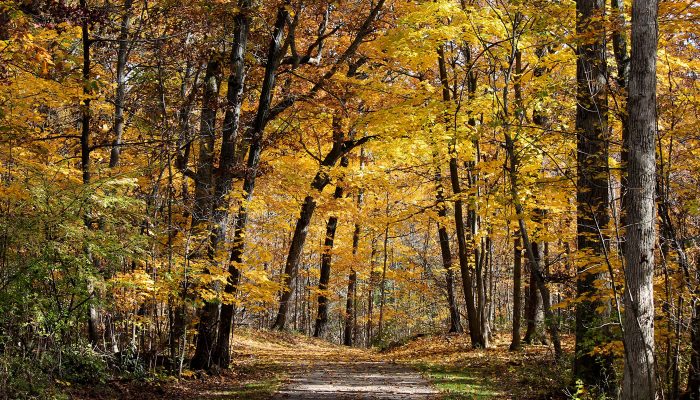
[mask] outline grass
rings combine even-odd
[[[443,395],[445,400],[469,399],[492,399],[504,394],[499,392],[492,386],[490,381],[476,376],[473,371],[437,364],[431,364],[425,363],[416,365],[423,374]]]
[[[234,387],[227,387],[223,389],[207,391],[199,394],[197,397],[198,400],[234,400],[243,399],[258,400],[269,399],[281,386],[282,380],[280,376],[273,376],[252,382],[248,382]]]

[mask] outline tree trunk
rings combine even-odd
[[[344,332],[343,338],[345,346],[353,346],[357,328],[356,316],[357,312],[355,299],[357,288],[357,274],[355,266],[353,266],[348,278],[347,295]],[[356,222],[354,226],[353,236],[352,253],[354,259],[359,249],[359,245],[361,230],[360,224]],[[364,194],[363,189],[360,189],[357,196],[357,204],[358,210],[361,208]],[[365,157],[364,148],[360,148],[360,171],[364,166],[364,161]]]
[[[377,332],[377,337],[380,341],[384,339],[383,336],[383,330],[384,312],[386,289],[386,277],[388,257],[388,243],[389,225],[387,224],[385,228],[384,236],[383,253],[383,264],[380,283],[380,301],[379,318]],[[387,197],[387,214],[388,212],[388,199]]]
[[[226,237],[226,229],[229,213],[229,200],[228,196],[233,183],[233,170],[236,166],[236,144],[239,131],[241,107],[243,102],[243,91],[245,79],[245,56],[250,25],[250,19],[248,15],[251,0],[240,0],[238,5],[239,11],[235,17],[234,38],[234,44],[231,53],[231,73],[228,80],[227,103],[222,132],[222,140],[219,165],[215,186],[212,228],[210,242],[212,253],[216,254],[219,241]],[[214,362],[222,368],[228,368],[230,363],[230,338],[234,323],[235,309],[233,299],[240,277],[238,265],[241,261],[243,241],[242,234],[246,220],[239,217],[236,221],[234,236],[234,246],[235,250],[229,259],[228,268],[229,276],[223,292],[229,297],[222,305],[220,330],[217,340]]]
[[[573,376],[575,380],[581,380],[586,387],[596,387],[607,393],[614,388],[614,371],[612,367],[612,356],[593,354],[593,350],[610,340],[608,331],[604,328],[609,317],[609,303],[598,294],[597,283],[606,279],[607,252],[609,215],[608,170],[608,123],[607,72],[604,22],[602,18],[605,6],[605,0],[577,0],[577,33],[589,38],[578,46],[577,73],[577,111],[576,118],[577,140],[577,240],[578,244],[577,283],[577,295],[580,299],[576,304],[576,344]]]
[[[626,204],[625,279],[623,334],[625,358],[622,399],[654,399],[656,394],[654,359],[654,299],[653,295],[655,228],[655,195],[656,173],[655,150],[656,124],[656,81],[657,29],[657,0],[634,0],[632,8],[632,21],[630,73],[628,105],[629,125],[629,157],[627,165],[627,194],[624,200]]]
[[[239,272],[236,265],[241,262],[243,249],[245,230],[247,222],[247,204],[252,198],[257,175],[262,147],[264,129],[267,124],[276,82],[276,72],[279,66],[282,55],[282,40],[288,12],[284,7],[279,7],[270,43],[268,49],[267,61],[256,116],[249,132],[250,141],[243,188],[246,198],[238,204],[239,206],[234,235],[234,242],[231,252],[229,267],[230,276],[224,292],[232,293],[239,278]],[[197,360],[197,364],[201,363],[205,354],[212,351],[208,346],[212,346],[215,342],[205,343],[198,340],[193,361]],[[216,345],[216,350],[213,356],[215,360],[226,362],[229,356],[223,355],[222,351],[228,352],[228,346],[223,342]],[[215,317],[210,311],[211,305],[207,304],[202,311],[203,317],[200,322],[204,321],[209,325],[213,325]],[[227,308],[225,318],[232,318],[233,313]],[[231,324],[227,321],[225,329],[230,329]],[[225,341],[229,340],[230,334],[226,334]],[[210,366],[207,361],[205,367]]]
[[[90,139],[91,109],[90,109],[92,90],[92,86],[90,81],[91,69],[90,47],[92,42],[89,36],[89,11],[86,0],[81,0],[79,4],[83,14],[81,21],[81,34],[83,57],[82,74],[84,99],[81,106],[81,131],[80,140],[82,181],[84,185],[89,185],[91,180],[90,152],[91,154]],[[95,299],[91,299],[88,303],[88,340],[93,347],[99,344],[101,337],[99,333],[99,314],[95,305]],[[94,286],[92,282],[88,282],[88,292],[91,297],[95,296]],[[85,222],[88,229],[92,229],[92,223],[88,212],[85,217]],[[92,255],[88,248],[87,253],[88,258],[94,263]]]
[[[271,329],[285,330],[288,308],[288,303],[293,293],[291,284],[297,273],[299,262],[303,249],[312,215],[316,207],[316,201],[313,197],[309,195],[305,199],[302,205],[300,216],[297,221],[286,264],[282,280],[282,285],[283,291],[280,297],[280,303],[279,308],[275,322]]]
[[[472,284],[472,277],[468,262],[466,235],[464,224],[463,209],[461,194],[461,189],[459,179],[458,162],[456,156],[456,143],[453,142],[450,148],[450,159],[449,163],[450,173],[450,179],[453,192],[455,196],[455,205],[454,205],[456,233],[458,242],[458,256],[462,278],[463,290],[466,303],[469,332],[472,344],[474,348],[484,347],[485,343],[480,340],[481,332],[477,316]],[[438,63],[440,74],[443,102],[450,102],[450,92],[443,46],[438,46]],[[443,248],[443,240],[442,235],[446,236],[446,230],[441,226],[441,248]],[[445,250],[443,250],[443,260],[445,260]],[[447,126],[451,121],[445,121]],[[445,213],[444,207],[440,212]],[[446,240],[445,245],[450,244]],[[451,265],[451,254],[450,256],[450,267]],[[458,311],[455,306],[454,311]]]
[[[126,90],[126,67],[129,51],[130,53],[128,38],[131,22],[131,11],[133,0],[125,0],[123,5],[124,9],[118,40],[117,60],[116,69],[116,82],[117,86],[115,95],[114,106],[114,125],[113,129],[114,135],[109,164],[110,168],[116,167],[119,163],[124,127],[124,106]]]
[[[555,359],[559,359],[562,354],[561,343],[559,338],[558,327],[551,309],[551,297],[543,275],[544,268],[541,263],[541,258],[537,256],[538,252],[538,246],[533,244],[530,240],[529,234],[523,217],[524,209],[520,200],[519,188],[517,174],[519,163],[515,149],[515,144],[506,125],[504,131],[505,145],[507,154],[509,161],[508,175],[510,186],[511,199],[518,217],[518,222],[522,241],[527,251],[527,255],[530,267],[534,275],[536,287],[542,295],[544,316],[547,327],[554,347],[555,355]],[[508,117],[508,109],[507,84],[503,91],[503,107],[504,117]],[[531,285],[531,291],[536,289]]]
[[[488,284],[487,275],[489,266],[490,242],[488,238],[481,238],[478,250],[475,243],[475,262],[476,266],[475,275],[475,281],[477,289],[477,316],[479,327],[479,340],[483,348],[488,347],[489,342],[488,331],[488,300],[487,296],[488,290]],[[473,218],[477,218],[475,212]]]
[[[348,278],[347,293],[347,298],[346,302],[343,341],[344,346],[353,346],[354,342],[354,335],[356,323],[355,314],[356,305],[355,298],[357,279],[357,273],[355,267],[353,266]],[[361,229],[360,225],[356,223],[354,228],[353,237],[353,246],[352,251],[353,257],[356,257],[359,246],[359,242]],[[358,196],[358,204],[361,203],[361,193]]]
[[[535,273],[530,266],[530,262],[527,263],[528,279],[528,286],[526,292],[525,312],[526,326],[526,332],[522,341],[527,344],[532,344],[536,341],[542,341],[542,336],[539,330],[543,320],[541,294],[539,292],[537,286]],[[525,253],[527,254],[528,250],[526,248]]]
[[[314,331],[314,337],[322,337],[325,333],[326,327],[328,320],[328,297],[326,294],[330,278],[332,258],[332,252],[338,220],[337,216],[330,216],[326,225],[326,236],[324,242],[323,252],[321,256],[321,263],[319,285],[319,291],[317,316]],[[336,200],[342,198],[343,194],[343,188],[339,182],[333,195]],[[342,167],[347,167],[349,163],[348,156],[343,156],[340,163]]]
[[[439,165],[436,166],[435,179],[437,186],[437,195],[438,217],[438,234],[443,264],[446,274],[447,296],[449,312],[450,312],[450,324],[449,333],[462,332],[459,312],[454,291],[454,271],[452,268],[452,255],[450,249],[449,237],[446,226],[441,222],[447,217],[447,211],[443,193],[442,177]]]
[[[208,257],[210,262],[213,262],[209,248],[209,225],[212,209],[214,182],[213,172],[214,156],[214,147],[216,139],[215,127],[221,68],[218,60],[214,58],[208,62],[205,75],[200,126],[200,135],[202,139],[200,143],[198,163],[195,179],[195,195],[192,216],[192,228],[196,237],[196,247],[189,258],[197,258]],[[199,320],[197,330],[196,350],[190,365],[192,369],[207,369],[211,366],[212,356],[216,343],[217,327],[219,315],[219,303],[211,301],[206,303],[199,313]]]
[[[693,309],[693,316],[691,326],[691,357],[688,372],[687,398],[691,400],[700,400],[700,301],[696,299]]]
[[[460,269],[462,277],[462,282],[467,311],[467,316],[471,343],[474,348],[483,348],[485,345],[481,339],[481,330],[479,324],[472,284],[473,279],[469,265],[466,240],[462,202],[460,195],[461,191],[456,158],[450,158],[450,176],[453,191],[456,197],[455,204],[455,222],[458,245],[458,250]]]
[[[513,309],[512,332],[512,338],[510,348],[511,351],[515,351],[521,348],[520,328],[521,318],[521,280],[522,262],[521,243],[519,237],[514,238],[514,247],[513,278]]]
[[[373,328],[374,287],[378,279],[377,273],[375,271],[376,244],[373,240],[370,260],[371,268],[369,280],[368,285],[368,300],[367,311],[366,334],[366,347],[371,347],[372,344]]]
[[[313,195],[307,195],[302,205],[300,215],[297,221],[284,270],[282,286],[283,290],[280,296],[280,306],[272,329],[281,330],[285,329],[288,310],[288,303],[293,293],[291,282],[295,278],[311,220],[317,204]],[[340,118],[336,116],[333,120],[333,131],[334,143],[332,148],[323,160],[311,184],[311,188],[320,194],[330,182],[329,170],[344,156],[357,146],[367,141],[370,137],[366,137],[356,141],[350,140],[345,142]]]
[[[439,160],[434,156],[436,165],[435,179],[437,187],[437,197],[438,215],[440,219],[438,222],[438,228],[439,240],[443,263],[446,273],[446,288],[449,312],[450,312],[450,333],[462,332],[459,312],[454,292],[454,271],[452,268],[452,256],[449,243],[449,237],[446,226],[443,223],[447,214],[447,209],[444,197],[444,189],[442,183],[442,175]],[[438,63],[442,88],[442,94],[443,100],[448,106],[450,101],[450,92],[444,52],[444,46],[438,46]],[[445,110],[445,119],[446,126],[449,126],[448,114]]]

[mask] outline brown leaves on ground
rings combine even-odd
[[[570,382],[570,361],[569,356],[573,350],[573,339],[567,337],[562,341],[566,356],[555,364],[552,347],[544,345],[523,345],[522,350],[513,352],[509,351],[510,335],[498,334],[487,349],[472,349],[468,334],[450,334],[418,338],[400,347],[387,351],[383,356],[396,362],[412,364],[423,370],[437,386],[452,393],[470,393],[464,397],[448,396],[450,398],[473,398],[473,396],[484,396],[480,398],[527,399],[551,399],[566,398],[566,387]],[[472,386],[464,391],[460,386]]]
[[[71,397],[77,399],[216,399],[267,399],[277,390],[291,371],[303,374],[330,363],[347,363],[380,362],[406,364],[420,370],[450,399],[468,398],[521,399],[553,399],[566,398],[564,388],[569,382],[569,357],[554,363],[551,347],[543,345],[524,345],[522,351],[508,352],[510,342],[508,335],[497,335],[488,349],[472,349],[468,334],[453,334],[422,337],[384,352],[347,347],[293,333],[246,329],[242,328],[236,331],[233,343],[233,369],[214,375],[186,371],[189,378],[165,378],[155,382],[113,381],[101,386],[72,388]],[[571,353],[573,341],[565,337],[564,346],[567,355]]]

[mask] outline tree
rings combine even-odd
[[[629,158],[627,164],[626,228],[625,257],[625,280],[623,332],[625,362],[622,393],[623,399],[656,399],[656,386],[654,340],[654,251],[656,240],[655,220],[656,152],[655,142],[656,134],[656,64],[658,36],[657,31],[657,2],[653,0],[638,0],[633,2],[628,110],[629,120]]]
[[[595,354],[594,349],[609,341],[609,331],[606,327],[609,316],[609,302],[600,291],[607,272],[609,236],[607,232],[610,219],[608,183],[608,152],[609,144],[606,42],[603,16],[606,2],[598,0],[578,0],[576,4],[577,16],[576,27],[580,42],[577,48],[577,89],[576,114],[577,148],[577,236],[578,251],[577,294],[581,299],[576,303],[576,351],[574,363],[574,380],[580,380],[588,387],[595,386],[607,391],[612,390],[614,381],[611,356]]]

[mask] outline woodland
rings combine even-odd
[[[429,398],[598,399],[700,399],[700,44],[700,3],[687,0],[0,0],[0,399],[185,398],[269,398],[290,383],[302,364],[311,377],[315,366],[337,357],[340,380],[364,359],[391,375],[396,367],[416,372],[416,381]]]

